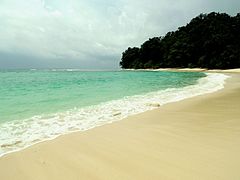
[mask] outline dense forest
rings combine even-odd
[[[240,12],[235,16],[230,16],[224,13],[217,13],[213,12],[208,14],[201,14],[192,20],[185,26],[179,28],[174,32],[169,32],[163,37],[154,37],[143,43],[140,48],[136,47],[130,47],[122,54],[122,58],[120,64],[121,68],[132,68],[136,69],[145,68],[196,68],[219,69],[240,68]]]

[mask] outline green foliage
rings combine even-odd
[[[212,69],[217,69],[240,68],[240,13],[233,17],[229,16],[228,14],[211,12],[210,14],[201,14],[190,21],[190,23],[185,26],[181,27],[176,31],[167,33],[164,37],[154,37],[143,43],[140,48],[135,47],[133,48],[129,48],[123,53],[120,65],[123,68],[132,68],[136,69],[143,68],[182,68],[186,67],[191,68],[198,67]]]

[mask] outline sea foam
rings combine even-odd
[[[223,74],[211,73],[206,73],[207,76],[199,79],[197,84],[188,86],[181,88],[172,88],[149,93],[142,95],[129,96],[122,99],[110,101],[93,106],[82,108],[76,108],[68,111],[45,116],[35,116],[31,118],[19,121],[6,122],[0,125],[0,156],[12,152],[20,150],[37,143],[47,140],[54,139],[60,135],[78,131],[84,131],[99,126],[116,121],[118,121],[126,117],[140,113],[157,108],[159,105],[163,105],[172,102],[174,102],[200,95],[217,91],[224,88],[225,80],[229,77]]]

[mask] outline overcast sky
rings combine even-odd
[[[0,0],[0,68],[72,68],[95,69],[117,69],[121,57],[121,53],[129,46],[139,46],[150,37],[165,35],[169,31],[175,30],[180,26],[186,25],[192,18],[202,13],[208,13],[213,11],[220,12],[225,12],[231,15],[235,15],[239,12],[240,6],[240,0]]]

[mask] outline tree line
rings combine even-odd
[[[219,69],[240,68],[240,12],[235,16],[231,16],[225,13],[217,13],[213,12],[208,14],[201,14],[190,21],[186,26],[180,27],[175,32],[168,32],[164,37],[155,37],[151,38],[142,44],[141,47],[129,47],[126,51],[122,53],[122,57],[119,65],[123,68],[132,68],[136,69],[149,68],[196,68]]]

